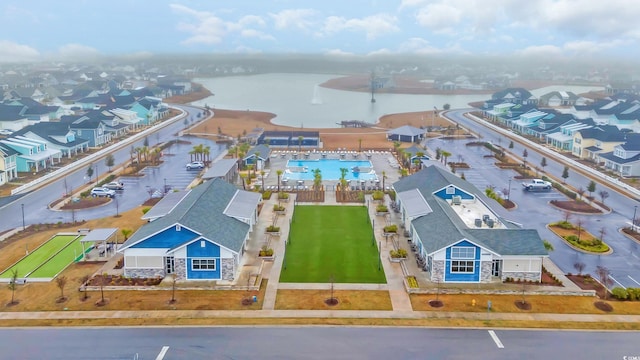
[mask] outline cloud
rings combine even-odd
[[[435,32],[440,33],[444,32],[449,33],[461,22],[463,15],[462,11],[458,8],[447,4],[439,3],[441,4],[430,4],[420,9],[416,15],[416,19],[419,24],[430,29]]]
[[[39,60],[40,54],[37,50],[29,46],[25,45],[18,44],[10,41],[4,40],[0,40],[0,47],[2,50],[0,53],[0,63],[25,62],[31,62]]]
[[[63,59],[68,60],[90,60],[100,58],[102,55],[98,50],[92,47],[87,46],[79,44],[66,44],[58,49],[58,56]]]
[[[339,49],[330,49],[326,51],[325,54],[331,56],[352,56],[356,54],[349,52]]]
[[[563,50],[559,47],[554,45],[539,45],[535,46],[530,46],[520,50],[516,51],[516,54],[523,57],[530,58],[535,60],[547,58],[558,58],[562,57]]]
[[[178,30],[191,34],[188,38],[183,41],[184,44],[202,44],[209,45],[222,43],[229,36],[235,34],[245,38],[258,38],[264,40],[275,40],[272,36],[254,28],[257,27],[263,27],[267,24],[262,17],[255,15],[246,15],[234,22],[225,20],[208,11],[201,11],[195,10],[180,4],[171,4],[170,7],[174,12],[188,16],[188,21],[182,21],[177,24]]]
[[[398,26],[396,26],[397,18],[387,14],[377,14],[361,18],[355,18],[347,19],[343,17],[331,16],[326,18],[322,30],[322,34],[333,35],[345,31],[365,32],[367,40],[372,40],[382,35],[399,31],[400,30]]]
[[[312,9],[287,9],[276,13],[269,13],[269,15],[273,20],[275,24],[275,28],[279,30],[292,29],[309,30],[318,23],[313,19],[317,16],[317,11]]]

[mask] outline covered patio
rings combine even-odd
[[[86,255],[88,251],[93,256],[99,258],[107,259],[115,254],[116,250],[118,228],[101,228],[93,230],[85,229],[80,229],[77,231],[81,234],[83,233],[87,234],[79,241],[81,242],[85,261],[89,258]],[[85,244],[92,244],[87,247]]]

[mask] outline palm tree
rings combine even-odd
[[[318,191],[321,190],[322,185],[322,181],[321,170],[319,169],[315,169],[314,171],[313,169],[314,179],[314,186],[313,184],[314,190]]]
[[[447,163],[447,159],[452,155],[450,152],[443,150],[441,150],[441,155],[443,159],[444,164],[446,167]]]
[[[265,172],[266,171],[262,170],[260,171],[262,186],[263,192],[265,188],[264,183],[264,178]]]
[[[387,179],[386,173],[385,171],[382,171],[382,187],[384,191],[385,187],[385,183],[386,177]]]
[[[280,191],[280,180],[281,176],[283,173],[283,171],[282,170],[278,170],[276,171],[277,177],[277,184],[278,194]]]
[[[210,162],[210,158],[211,148],[210,146],[205,146],[203,150],[203,156],[207,164],[208,163]]]
[[[343,191],[347,189],[347,185],[346,174],[348,173],[348,169],[346,168],[340,168],[341,175],[340,180],[340,184],[341,188]]]
[[[298,144],[299,148],[298,152],[301,152],[301,148],[302,140],[305,138],[302,136],[298,136]]]

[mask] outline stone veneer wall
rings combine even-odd
[[[481,271],[480,276],[480,282],[483,283],[490,283],[492,280],[492,261],[483,261],[485,262],[481,262],[480,271]]]
[[[137,278],[147,278],[164,277],[165,273],[164,269],[124,269],[124,277]]]
[[[539,281],[541,280],[541,272],[504,272],[503,270],[502,275],[502,281],[505,281],[507,277],[515,280],[520,279],[520,280]]]
[[[432,263],[431,281],[436,282],[443,282],[444,278],[445,268],[445,261],[435,261],[435,259]]]
[[[174,275],[176,280],[185,280],[186,278],[186,259],[182,258],[175,258],[174,261]]]
[[[220,260],[221,272],[221,280],[225,280],[230,281],[234,280],[235,273],[234,270],[234,265],[235,261],[234,258],[223,258]]]

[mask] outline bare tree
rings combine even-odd
[[[598,277],[600,282],[604,287],[604,299],[607,300],[608,296],[608,288],[612,285],[613,281],[610,276],[611,272],[608,268],[600,265],[598,265],[595,272]]]
[[[11,277],[8,285],[7,285],[9,289],[12,292],[11,299],[10,303],[7,305],[14,305],[18,303],[19,302],[15,300],[15,291],[17,287],[18,270],[17,268],[12,270],[11,271]]]
[[[86,289],[86,285],[88,285],[88,280],[89,282],[90,276],[88,275],[84,275],[78,280],[81,286],[85,286],[83,290],[83,295],[82,300],[84,301],[88,299],[88,295]]]
[[[177,301],[175,297],[177,279],[175,274],[172,274],[171,277],[171,288],[172,294],[171,298],[169,302],[170,304],[174,304]]]
[[[600,190],[598,193],[601,199],[602,204],[604,204],[606,199],[609,197],[609,192],[605,190]]]
[[[577,200],[582,200],[583,198],[584,192],[585,194],[585,189],[583,187],[579,187],[576,191],[576,192],[579,196],[579,199]]]
[[[569,211],[565,211],[563,212],[564,218],[564,222],[569,222],[570,217],[571,219],[572,213]]]
[[[583,270],[584,271],[586,264],[582,262],[578,261],[573,264],[574,270],[575,268],[577,272],[578,270],[578,275],[582,275]]]
[[[60,289],[61,293],[59,300],[62,301],[66,300],[65,296],[64,295],[64,289],[67,283],[67,279],[66,276],[59,276],[55,278],[56,284],[56,286]]]

